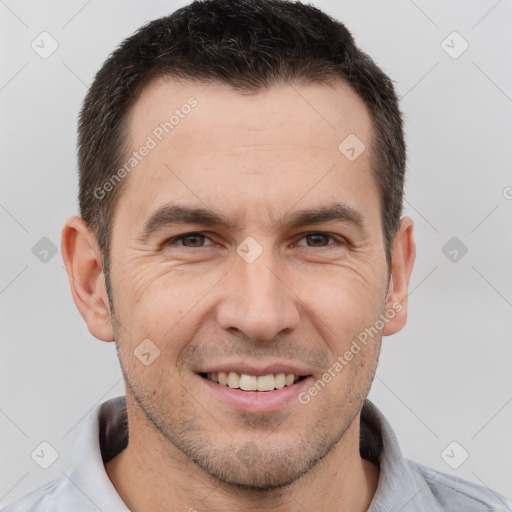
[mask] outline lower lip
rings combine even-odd
[[[214,382],[198,375],[198,377],[214,395],[218,399],[232,407],[234,407],[242,412],[253,413],[274,412],[278,411],[285,405],[295,400],[298,402],[298,395],[306,388],[310,385],[313,378],[309,376],[297,382],[290,386],[286,386],[280,389],[262,392],[252,391],[244,391],[237,388],[232,388]]]

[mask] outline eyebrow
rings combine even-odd
[[[220,213],[208,208],[170,204],[166,204],[155,211],[143,224],[137,233],[136,239],[143,244],[147,242],[150,236],[164,228],[176,225],[194,224],[211,227],[223,227],[230,231],[239,228],[239,223],[231,217],[225,217]],[[361,212],[346,204],[336,202],[316,208],[306,209],[295,212],[291,211],[282,216],[272,227],[276,225],[286,225],[292,228],[297,228],[302,226],[330,222],[338,222],[353,225],[367,235],[366,218]]]

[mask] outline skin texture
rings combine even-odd
[[[62,252],[75,302],[91,333],[98,339],[116,342],[125,380],[130,439],[127,449],[106,464],[106,472],[131,511],[184,510],[295,510],[362,511],[368,508],[377,487],[379,469],[359,456],[359,415],[375,374],[382,337],[399,331],[406,323],[408,283],[415,257],[412,220],[404,216],[394,242],[391,276],[386,265],[378,189],[369,167],[369,143],[372,130],[371,118],[362,100],[345,84],[274,87],[255,95],[242,95],[224,85],[179,83],[166,77],[147,84],[127,115],[131,148],[138,149],[155,128],[193,95],[199,104],[130,172],[115,213],[110,267],[114,314],[110,314],[100,253],[94,238],[80,217],[70,217],[62,231]],[[353,339],[393,308],[395,315],[306,406],[294,399],[272,413],[243,412],[218,400],[197,373],[207,365],[239,360],[259,364],[287,361],[318,379],[349,349]],[[207,207],[239,223],[236,228],[189,224],[164,227],[143,243],[139,237],[142,224],[158,207],[168,203]],[[331,203],[340,202],[361,212],[363,226],[337,221],[293,227],[279,221],[286,214]],[[368,147],[355,161],[349,161],[337,148],[349,134],[356,134]],[[248,264],[235,250],[250,235],[263,250],[256,260]],[[160,355],[146,367],[133,352],[147,338],[160,349]],[[194,232],[197,237],[173,239]]]

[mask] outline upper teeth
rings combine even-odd
[[[242,373],[232,372],[215,372],[206,374],[208,379],[231,388],[239,388],[246,391],[270,391],[276,389],[280,389],[286,386],[290,386],[299,379],[298,375],[281,373],[261,376],[250,375]]]

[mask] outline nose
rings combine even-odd
[[[217,322],[222,329],[243,333],[250,340],[256,342],[263,342],[272,340],[279,335],[295,329],[300,321],[299,300],[283,272],[283,267],[268,248],[256,260],[249,263],[237,255],[234,266],[224,282],[223,294],[217,306]]]

